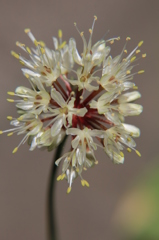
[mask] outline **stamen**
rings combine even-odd
[[[71,191],[71,187],[68,187],[67,192],[68,195]]]

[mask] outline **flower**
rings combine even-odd
[[[89,187],[89,183],[82,177],[82,171],[87,169],[97,164],[98,162],[95,156],[95,152],[100,146],[114,163],[124,163],[124,147],[130,153],[132,149],[140,156],[139,151],[135,149],[136,145],[133,138],[140,136],[140,129],[134,126],[125,123],[125,116],[130,116],[139,115],[142,111],[142,106],[133,102],[142,96],[137,90],[137,86],[131,81],[136,74],[140,74],[144,72],[143,70],[132,72],[136,66],[137,56],[140,52],[140,48],[144,41],[141,41],[129,55],[125,56],[127,54],[126,45],[118,56],[113,59],[109,54],[111,49],[110,45],[121,38],[112,38],[108,40],[102,39],[92,46],[92,38],[95,22],[97,18],[95,15],[92,27],[89,31],[91,35],[87,44],[84,33],[79,31],[76,24],[75,25],[83,41],[83,51],[81,55],[78,52],[75,39],[71,38],[68,43],[62,41],[62,31],[59,30],[58,35],[59,39],[54,37],[53,40],[55,49],[51,50],[41,41],[37,41],[29,28],[24,30],[36,47],[32,49],[17,41],[16,45],[26,52],[29,56],[29,60],[12,51],[11,54],[20,61],[23,66],[22,71],[24,75],[30,83],[31,88],[20,86],[16,88],[15,92],[7,92],[11,96],[17,97],[20,99],[6,99],[10,102],[15,102],[19,116],[16,118],[9,116],[7,118],[14,127],[8,130],[0,131],[0,134],[7,132],[9,137],[15,133],[24,135],[23,139],[13,151],[14,154],[21,145],[28,141],[31,151],[36,148],[45,148],[50,151],[57,147],[63,140],[66,135],[71,137],[71,141],[70,150],[55,161],[57,166],[63,159],[62,170],[62,174],[58,176],[57,180],[67,179],[69,185],[67,193],[71,191],[73,181],[76,177],[80,176],[82,186]],[[143,59],[147,54],[142,54]],[[130,40],[129,36],[126,40]]]

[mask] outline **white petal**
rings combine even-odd
[[[142,112],[143,108],[141,105],[129,103],[124,103],[126,104],[120,104],[118,108],[120,113],[124,115],[125,116],[129,116],[138,115]]]

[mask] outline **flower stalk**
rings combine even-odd
[[[47,210],[48,220],[47,224],[48,228],[48,240],[56,240],[58,239],[57,234],[57,230],[56,213],[55,193],[56,187],[57,167],[55,164],[56,159],[60,158],[66,141],[67,137],[66,135],[65,137],[59,146],[57,147],[52,164],[52,165],[50,173],[48,188],[48,193]]]

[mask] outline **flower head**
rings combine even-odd
[[[132,80],[135,75],[143,73],[143,70],[132,72],[136,65],[137,58],[143,41],[140,42],[131,53],[127,55],[126,44],[119,56],[112,58],[110,54],[110,46],[114,41],[120,39],[119,37],[106,40],[102,39],[93,45],[92,38],[95,22],[97,18],[95,15],[92,27],[89,31],[90,35],[88,44],[84,36],[84,33],[79,31],[76,24],[75,25],[83,41],[83,51],[81,55],[78,52],[75,39],[71,38],[68,43],[62,41],[62,32],[60,29],[58,35],[59,39],[53,38],[55,50],[50,50],[43,42],[36,40],[30,29],[25,29],[25,31],[33,43],[35,47],[31,49],[24,44],[17,42],[17,46],[23,50],[28,54],[29,60],[12,51],[11,54],[20,61],[23,66],[22,71],[24,75],[30,83],[31,88],[20,86],[16,88],[15,92],[8,92],[9,95],[17,97],[18,99],[8,99],[9,102],[15,102],[19,116],[16,118],[9,116],[10,124],[15,127],[5,131],[0,131],[0,133],[7,132],[10,137],[13,133],[24,134],[23,139],[13,151],[14,154],[18,149],[20,145],[28,141],[31,151],[36,148],[47,148],[49,151],[57,147],[63,140],[65,135],[70,136],[71,142],[69,151],[55,161],[57,166],[63,160],[62,169],[62,174],[58,176],[57,180],[67,179],[69,185],[67,193],[71,191],[72,184],[75,178],[80,176],[82,186],[89,187],[89,183],[83,179],[82,174],[83,169],[87,169],[98,163],[94,153],[98,147],[102,148],[109,157],[115,163],[124,163],[124,147],[129,153],[133,149],[140,157],[140,153],[135,149],[136,145],[133,138],[139,137],[140,131],[137,127],[125,123],[125,116],[130,116],[139,115],[142,111],[142,106],[133,102],[141,96]],[[142,53],[142,57],[147,56]],[[126,40],[130,40],[129,36]]]

